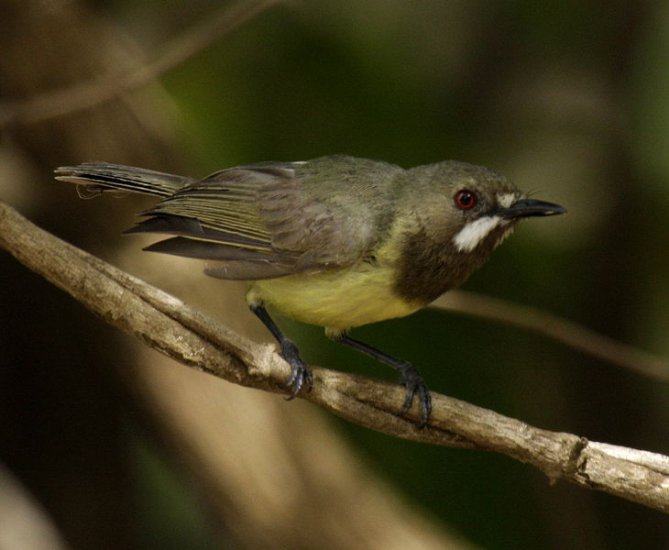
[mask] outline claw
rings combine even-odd
[[[400,382],[406,386],[406,396],[400,413],[404,416],[408,413],[414,401],[414,397],[418,394],[420,410],[420,420],[418,424],[418,428],[423,428],[427,425],[432,409],[431,396],[429,391],[422,378],[418,369],[411,364],[403,360],[395,358],[358,340],[352,338],[345,332],[330,333],[330,336],[339,342],[349,346],[370,356],[383,363],[387,364],[401,373]]]
[[[402,369],[402,373],[401,382],[407,387],[406,395],[401,412],[404,417],[411,408],[416,394],[418,394],[420,413],[420,421],[417,427],[421,429],[427,425],[432,409],[431,395],[418,370],[412,364],[406,363]]]
[[[263,323],[270,331],[279,343],[282,357],[291,365],[291,373],[285,384],[290,391],[290,395],[285,399],[290,400],[295,398],[305,386],[307,391],[311,391],[313,384],[313,379],[311,371],[301,358],[297,346],[289,339],[285,336],[269,315],[262,303],[250,302],[250,309]]]
[[[298,395],[303,388],[306,388],[306,391],[311,391],[313,384],[313,380],[311,372],[305,364],[299,365],[291,364],[291,373],[288,379],[286,380],[285,385],[290,391],[290,395],[285,398],[288,400],[292,400]]]
[[[281,355],[291,366],[291,373],[285,384],[290,391],[290,395],[285,398],[291,400],[298,396],[302,389],[306,387],[306,391],[311,391],[313,384],[313,377],[311,371],[301,358],[299,354],[299,351],[293,342],[285,338],[281,343]]]

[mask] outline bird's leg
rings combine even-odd
[[[279,343],[281,356],[288,362],[291,367],[291,373],[285,385],[290,389],[290,393],[289,400],[294,399],[300,392],[303,387],[310,391],[313,384],[313,380],[311,372],[300,356],[298,348],[279,328],[270,316],[264,306],[257,304],[253,304],[249,306],[251,311],[259,318]]]
[[[345,332],[337,333],[326,331],[329,337],[338,342],[344,344],[370,356],[379,361],[390,366],[400,372],[401,376],[401,382],[407,387],[406,397],[402,409],[402,415],[406,414],[412,406],[414,399],[417,393],[419,401],[421,412],[419,428],[425,427],[428,421],[432,410],[431,395],[418,369],[408,362],[391,356],[363,342],[352,338]]]

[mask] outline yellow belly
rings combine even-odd
[[[410,303],[399,297],[393,290],[393,277],[390,268],[361,263],[353,267],[343,270],[310,274],[303,274],[252,282],[246,299],[251,303],[261,302],[273,307],[283,315],[303,322],[337,330],[342,330],[391,318],[406,316],[420,308],[422,304]]]

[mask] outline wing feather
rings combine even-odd
[[[311,163],[265,163],[222,170],[203,179],[187,184],[143,214],[148,217],[129,232],[156,232],[177,236],[150,246],[147,250],[224,262],[221,266],[206,270],[208,274],[222,278],[257,279],[276,277],[304,271],[316,271],[353,264],[367,255],[378,238],[374,230],[376,214],[369,205],[362,209],[345,208],[335,204],[327,192],[333,186],[322,186],[313,176],[315,172],[302,169]],[[339,185],[350,184],[350,172],[332,172],[329,177]],[[367,186],[363,192],[372,193]]]

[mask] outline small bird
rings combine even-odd
[[[432,408],[430,394],[417,367],[349,336],[349,329],[370,323],[409,315],[463,282],[488,259],[489,255],[512,231],[517,222],[526,217],[558,215],[567,211],[559,205],[527,198],[512,182],[488,169],[457,161],[445,161],[408,169],[380,161],[337,155],[300,162],[265,162],[220,170],[200,180],[141,168],[97,162],[55,169],[56,179],[77,184],[82,198],[113,190],[155,195],[160,200],[129,233],[158,233],[172,236],[149,246],[144,250],[213,261],[204,273],[217,278],[249,281],[246,299],[251,311],[262,321],[279,343],[281,354],[292,368],[286,384],[292,398],[313,385],[312,375],[294,343],[287,338],[267,312],[267,305],[286,317],[324,327],[327,337],[356,349],[398,370],[407,393],[400,413],[406,414],[418,395],[421,427],[427,424]]]

